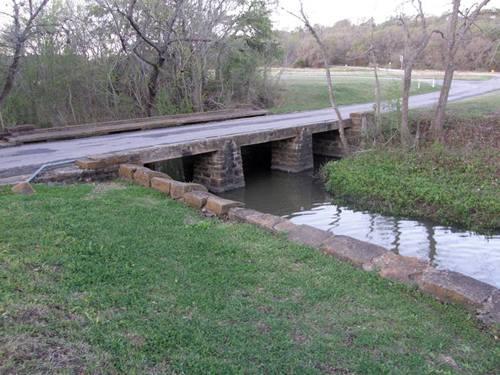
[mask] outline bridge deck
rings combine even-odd
[[[25,145],[0,149],[0,177],[8,177],[32,172],[42,164],[65,160],[74,160],[91,155],[163,145],[183,144],[215,138],[226,137],[291,128],[304,127],[333,122],[337,120],[335,115],[331,109],[313,111],[225,121],[214,122],[198,125],[189,125],[178,128],[160,129],[124,133],[87,138]],[[500,79],[493,79],[486,81],[455,81],[450,94],[450,101],[459,100],[496,90],[500,90]],[[412,107],[423,107],[433,105],[440,94],[436,92],[412,97],[410,102]],[[372,109],[372,103],[345,106],[340,109],[344,117],[348,117],[350,113],[367,111]]]

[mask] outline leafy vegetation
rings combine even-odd
[[[111,6],[105,2],[85,1],[77,6],[70,0],[52,1],[34,0],[30,2],[10,2],[3,7],[4,24],[0,25],[0,128],[20,124],[34,124],[40,127],[49,127],[108,120],[211,110],[232,107],[237,103],[265,105],[270,95],[267,90],[267,84],[259,69],[280,56],[280,49],[274,37],[270,15],[270,3],[259,0],[220,0],[208,2],[202,6],[196,1],[153,0],[149,1],[117,1]],[[35,9],[40,9],[32,23],[28,21]]]
[[[337,162],[329,163],[325,168],[327,179],[327,189],[340,201],[348,201],[362,209],[368,209],[387,214],[427,219],[443,224],[454,225],[484,232],[498,232],[500,228],[500,190],[498,186],[500,175],[500,152],[498,147],[500,140],[500,122],[498,118],[498,104],[500,97],[500,92],[495,92],[449,105],[443,143],[431,143],[425,139],[430,124],[432,113],[424,108],[411,111],[414,128],[419,125],[422,139],[417,150],[408,151],[395,144],[388,144],[356,154]],[[397,132],[398,112],[383,114],[383,127],[385,138],[391,140]]]
[[[254,227],[203,218],[196,212],[151,190],[114,183],[65,187],[36,186],[37,194],[29,197],[12,195],[7,189],[0,190],[0,290],[2,334],[0,341],[0,372],[5,373],[203,373],[358,373],[381,374],[468,373],[481,374],[492,373],[500,366],[500,351],[493,338],[477,328],[472,317],[458,306],[441,304],[417,291],[364,272],[305,247],[294,245]]]
[[[500,198],[498,186],[498,162],[500,154],[497,150],[491,149],[481,150],[468,155],[455,151],[448,150],[438,145],[417,152],[398,149],[369,151],[337,162],[331,162],[326,166],[327,180],[327,188],[338,198],[351,201],[363,208],[369,209],[388,214],[429,219],[443,224],[460,226],[481,231],[500,231]]]

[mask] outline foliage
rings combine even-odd
[[[260,103],[262,95],[266,95],[266,85],[257,67],[271,63],[280,53],[271,26],[268,2],[260,0],[174,1],[160,1],[136,2],[133,17],[142,34],[131,27],[122,9],[128,10],[128,1],[108,2],[99,0],[75,4],[70,0],[55,1],[40,15],[40,24],[46,25],[29,42],[15,86],[2,111],[2,117],[8,125],[31,123],[46,127],[123,118],[141,117],[149,113],[149,102],[153,103],[153,114],[169,114],[222,108],[241,103],[251,104]],[[146,40],[166,47],[165,64],[156,62],[155,50]],[[6,50],[0,50],[0,77],[4,76],[11,54]],[[175,38],[164,40],[170,20],[175,20],[172,27]],[[181,8],[176,18],[171,18],[177,3]],[[156,92],[151,96],[152,81],[157,83]],[[154,78],[154,65],[159,68],[158,78]]]
[[[470,373],[481,374],[494,373],[499,364],[500,352],[493,338],[476,327],[473,317],[459,306],[443,304],[415,290],[354,268],[309,248],[294,245],[254,227],[203,218],[196,212],[151,190],[113,183],[105,185],[82,185],[63,187],[36,186],[37,194],[30,197],[15,196],[6,189],[0,190],[0,287],[2,335],[0,342],[0,372],[7,373],[262,373],[355,373],[378,374]]]
[[[446,225],[455,225],[479,231],[500,231],[500,196],[498,186],[498,164],[500,153],[497,149],[491,148],[472,150],[468,154],[461,150],[453,150],[437,144],[418,151],[410,151],[397,149],[387,150],[371,150],[326,165],[327,188],[335,197],[353,202],[363,208],[396,215],[428,219]]]

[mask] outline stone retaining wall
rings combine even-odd
[[[74,165],[61,167],[43,172],[37,177],[36,177],[34,182],[38,183],[59,184],[65,184],[100,181],[106,181],[116,179],[118,176],[118,168],[115,166],[94,170],[86,170],[78,168]]]
[[[494,333],[498,334],[500,319],[500,290],[490,285],[456,272],[436,269],[428,263],[417,258],[398,255],[382,247],[345,236],[340,236],[306,225],[298,225],[285,218],[244,208],[242,203],[221,198],[208,192],[204,186],[197,184],[188,184],[171,180],[168,176],[158,177],[157,172],[149,171],[150,175],[155,176],[155,180],[163,180],[162,184],[152,184],[160,191],[210,215],[214,215],[228,220],[255,225],[270,232],[285,235],[289,241],[314,248],[366,271],[376,272],[379,276],[418,287],[423,292],[431,295],[444,302],[460,303],[471,311],[475,312],[480,322],[493,328]],[[129,180],[137,182],[133,170],[145,167],[130,165],[120,166],[120,177]],[[175,185],[180,184],[192,186],[173,195],[172,190],[161,188],[167,184]]]

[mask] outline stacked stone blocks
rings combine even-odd
[[[194,166],[193,181],[204,185],[212,192],[218,193],[243,187],[245,186],[241,149],[234,141],[226,141],[221,150],[207,154],[197,155]]]
[[[303,128],[296,137],[272,142],[272,154],[271,169],[294,173],[312,169],[314,165],[313,152],[312,133],[307,128]]]

